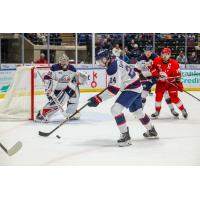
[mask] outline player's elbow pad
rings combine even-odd
[[[114,95],[115,95],[119,92],[119,88],[118,88],[114,86],[111,86],[111,85],[107,87],[107,90]]]

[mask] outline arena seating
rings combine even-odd
[[[155,51],[158,55],[163,47],[170,47],[172,50],[172,57],[175,58],[179,55],[180,51],[185,52],[185,33],[155,33]],[[117,42],[120,46],[122,48],[123,37],[121,33],[96,33],[96,48],[105,48],[108,46],[112,48]],[[129,46],[131,40],[134,40],[134,43],[138,45],[140,51],[142,52],[145,45],[149,44],[153,45],[154,37],[152,33],[125,33],[124,36],[124,46]],[[56,45],[75,46],[75,33],[50,33],[50,45]],[[195,52],[195,46],[200,46],[200,37],[198,33],[187,33],[187,57],[189,57],[194,50]],[[46,44],[47,38],[47,34],[27,33],[29,34],[25,34],[25,37],[30,40],[33,44],[37,45],[41,45]],[[91,41],[88,41],[88,37],[92,33],[78,33],[78,46],[87,46],[89,42],[91,45]],[[109,45],[106,44],[109,43]]]

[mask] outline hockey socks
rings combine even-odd
[[[144,117],[139,119],[143,126],[145,126],[146,129],[149,130],[152,128],[151,120],[150,119],[146,113],[144,116]]]
[[[115,115],[115,120],[119,129],[121,133],[123,133],[127,132],[128,128],[127,130],[126,120],[123,113],[120,114],[116,116]]]

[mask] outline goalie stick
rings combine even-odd
[[[4,151],[7,155],[11,156],[18,152],[22,147],[22,144],[19,140],[14,146],[9,149],[6,149],[8,148],[4,147],[2,143],[0,143],[0,146]]]
[[[89,104],[87,103],[84,105],[73,114],[69,117],[67,118],[63,121],[56,127],[52,130],[53,131],[47,132],[39,131],[39,135],[45,137],[47,137],[53,133],[70,119],[83,109]],[[96,95],[99,96],[100,95],[108,89],[106,88],[98,94]],[[60,138],[60,136],[58,135],[55,137]]]

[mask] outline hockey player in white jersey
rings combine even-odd
[[[142,108],[142,100],[141,95],[142,89],[142,85],[140,81],[139,76],[135,73],[134,69],[129,67],[125,62],[117,58],[111,58],[109,51],[104,49],[105,50],[99,50],[96,54],[96,60],[99,65],[106,67],[109,83],[106,91],[99,96],[95,96],[89,99],[88,106],[93,107],[98,106],[101,102],[106,100],[116,95],[119,91],[121,92],[119,96],[114,104],[111,108],[111,112],[116,122],[118,127],[121,134],[120,139],[116,142],[118,142],[119,146],[125,146],[131,144],[131,138],[129,134],[129,129],[126,124],[126,120],[124,115],[122,111],[126,108],[138,119],[139,119],[144,126],[148,130],[143,134],[145,138],[146,137],[157,137],[157,132],[152,124],[150,119],[147,114],[143,113]]]
[[[80,94],[79,88],[79,84],[82,84],[87,81],[87,77],[84,73],[77,72],[76,68],[73,65],[69,64],[69,58],[65,55],[63,55],[63,56],[59,58],[59,63],[51,66],[49,72],[44,75],[43,78],[45,89],[46,94],[49,101],[38,113],[36,117],[36,121],[38,121],[47,122],[59,109],[65,117],[68,117],[73,114],[76,110],[78,106]],[[80,113],[76,114],[73,119],[79,119],[80,117]],[[63,105],[67,104],[67,106],[66,110],[63,109]]]

